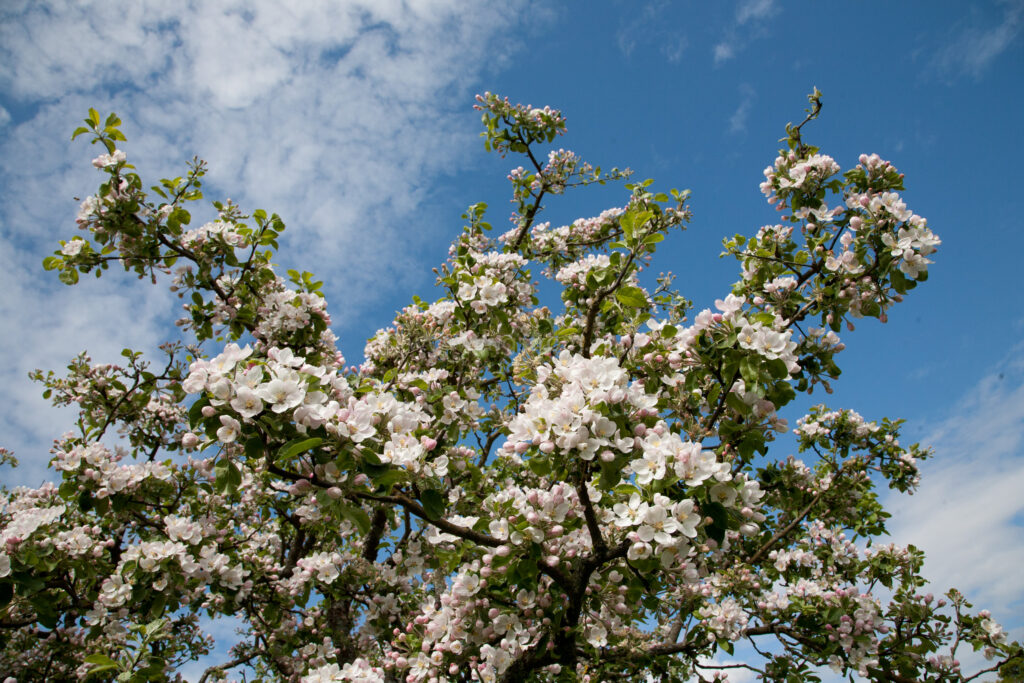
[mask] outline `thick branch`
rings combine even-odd
[[[583,504],[585,519],[596,557],[606,553],[607,547],[600,530],[598,523],[588,491],[587,486],[585,482],[581,482],[576,488],[581,502]]]
[[[212,666],[206,669],[197,683],[205,683],[210,676],[226,671],[232,668],[249,662],[258,655],[255,651],[247,655],[238,657],[230,661],[223,664]]]
[[[505,544],[504,542],[486,534],[464,527],[457,525],[442,518],[432,519],[419,503],[403,495],[380,496],[362,493],[357,493],[356,498],[398,504],[416,516],[443,531],[484,546],[495,547]]]
[[[768,551],[772,546],[792,531],[809,513],[813,507],[819,502],[824,490],[820,490],[812,499],[789,524],[774,534],[771,539],[758,549],[748,562],[752,565],[756,564]]]

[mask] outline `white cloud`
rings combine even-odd
[[[746,663],[742,657],[722,659],[717,656],[712,659],[702,655],[698,660],[698,666],[702,669],[700,673],[707,677],[715,673],[722,672],[727,674],[729,683],[750,683],[757,680],[758,673],[744,667]]]
[[[1024,486],[1024,360],[1020,360],[1024,345],[1018,345],[998,368],[980,382],[921,441],[935,448],[934,459],[923,463],[921,489],[912,497],[892,495],[885,504],[893,516],[889,526],[896,543],[912,543],[926,552],[924,575],[931,581],[931,590],[938,595],[953,587],[959,588],[978,609],[989,608],[996,619],[1014,627],[1014,638],[1024,638],[1024,623],[1017,615],[1024,613],[1024,586],[1014,568],[1024,566]]]
[[[777,13],[779,9],[773,0],[740,0],[736,7],[734,22],[723,30],[723,37],[712,49],[714,64],[717,66],[734,58],[749,41],[765,32],[765,21]]]
[[[731,59],[735,56],[735,48],[733,43],[729,40],[724,40],[714,46],[713,54],[714,56],[714,61],[716,65],[720,64]]]
[[[240,617],[219,615],[215,619],[200,614],[199,625],[205,634],[212,636],[215,642],[214,649],[210,654],[184,664],[179,671],[185,681],[195,682],[200,680],[209,667],[221,665],[233,660],[228,651],[229,647],[239,641],[238,633],[245,630],[246,623]],[[224,671],[231,678],[235,676],[247,668],[243,666]]]
[[[665,17],[671,9],[671,5],[663,0],[656,0],[646,3],[637,11],[629,13],[629,20],[621,24],[616,33],[616,42],[621,54],[630,58],[637,46],[656,47],[663,57],[673,64],[680,62],[688,43],[688,38],[674,26],[666,21]]]
[[[754,89],[748,84],[741,84],[739,87],[739,92],[741,96],[741,101],[732,115],[729,120],[729,132],[735,134],[741,133],[746,131],[748,117],[754,100],[756,96]]]
[[[4,239],[0,240],[0,310],[5,339],[17,349],[16,353],[6,355],[0,366],[0,378],[8,400],[0,416],[0,432],[5,436],[2,445],[13,450],[22,464],[18,469],[4,475],[5,483],[37,486],[52,477],[47,471],[49,441],[72,427],[74,416],[70,410],[54,410],[41,396],[44,387],[28,381],[28,373],[36,369],[62,370],[79,351],[88,351],[95,361],[117,362],[124,347],[152,350],[161,342],[159,321],[173,308],[172,297],[166,290],[150,287],[117,287],[114,283],[86,280],[74,291],[59,283],[41,281],[32,270],[38,269],[37,259]],[[108,278],[124,283],[129,278]]]
[[[680,62],[685,51],[688,45],[688,39],[684,36],[672,36],[664,41],[660,49],[662,53],[670,63],[676,63]]]
[[[61,115],[48,117],[53,126],[31,132],[66,145],[66,129],[83,114],[85,101],[122,113],[129,134],[128,155],[150,167],[157,158],[183,161],[195,152],[209,161],[213,185],[249,208],[262,207],[278,211],[290,226],[301,227],[307,267],[321,270],[345,261],[347,284],[383,292],[409,285],[411,278],[398,268],[384,273],[385,245],[416,242],[393,232],[427,195],[425,180],[459,165],[474,134],[461,132],[460,115],[471,103],[469,87],[487,63],[500,63],[510,44],[515,8],[440,1],[430,3],[370,2],[303,3],[289,10],[277,2],[200,4],[186,13],[168,7],[167,3],[140,4],[125,12],[113,5],[37,4],[4,22],[3,37],[8,89],[23,100],[48,102]],[[21,152],[36,142],[25,135],[9,152]],[[72,156],[81,159],[81,148],[73,148]]]
[[[114,278],[66,289],[39,262],[73,234],[77,197],[93,192],[101,177],[88,163],[96,151],[83,142],[69,143],[69,133],[90,107],[120,113],[129,139],[125,151],[147,181],[183,174],[186,161],[198,153],[211,164],[205,189],[208,199],[231,197],[245,208],[279,212],[289,226],[278,262],[315,271],[325,282],[336,328],[393,294],[427,286],[429,271],[416,263],[423,245],[437,240],[441,220],[421,210],[437,179],[463,163],[479,139],[466,126],[476,82],[491,69],[503,66],[528,28],[522,21],[543,22],[547,14],[524,0],[497,5],[446,0],[410,3],[393,0],[322,1],[288,5],[272,1],[172,4],[149,1],[123,4],[50,0],[3,4],[0,14],[0,89],[20,106],[0,142],[0,223],[3,229],[1,329],[17,350],[0,363],[0,376],[13,400],[0,420],[5,446],[15,448],[26,468],[5,480],[39,484],[48,444],[66,425],[44,406],[24,373],[35,367],[58,369],[85,347],[100,361],[114,361],[123,345],[152,350],[168,333],[176,304],[162,289]],[[346,349],[351,360],[358,360],[361,349]]]
[[[767,18],[773,14],[776,10],[774,0],[744,0],[739,3],[736,13],[736,22],[741,25],[753,20],[759,20]]]
[[[933,66],[947,75],[969,75],[977,78],[1003,53],[1017,40],[1024,25],[1024,0],[1008,0],[1002,3],[1003,7],[1002,15],[998,23],[982,22],[974,15],[965,27],[961,21],[951,32],[943,47],[938,50],[933,59]]]

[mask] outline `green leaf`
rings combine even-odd
[[[8,582],[0,583],[0,609],[4,608],[13,600],[13,586]]]
[[[753,385],[758,384],[759,372],[758,362],[749,356],[744,356],[740,362],[740,372],[747,386],[748,391],[753,389]]]
[[[634,228],[634,214],[627,212],[621,216],[619,223],[627,242],[632,240]]]
[[[644,293],[640,288],[631,286],[624,286],[616,291],[615,295],[617,300],[626,306],[638,308],[647,306],[647,299]]]
[[[36,613],[38,623],[48,629],[53,630],[57,625],[61,615],[55,610],[55,603],[52,597],[44,593],[40,593],[31,597],[29,601]]]
[[[907,279],[901,271],[897,269],[893,269],[890,273],[890,280],[894,290],[900,294],[905,294],[907,291],[907,286],[908,282]]]
[[[767,368],[771,376],[775,379],[783,379],[789,376],[789,372],[784,360],[778,359],[773,359],[767,363]]]
[[[269,624],[276,624],[276,623],[280,616],[280,607],[275,603],[271,602],[267,602],[261,609],[260,617],[263,622]]]
[[[261,438],[257,435],[252,435],[245,443],[244,451],[247,458],[251,460],[256,460],[262,458],[264,454],[264,446]]]
[[[287,461],[296,456],[320,445],[324,440],[319,437],[312,437],[314,438],[298,439],[290,441],[282,446],[277,455],[278,459]]]
[[[215,475],[215,487],[217,491],[221,493],[234,494],[240,485],[242,480],[241,473],[235,463],[225,457],[217,462],[214,469]]]
[[[367,513],[361,508],[357,506],[340,503],[339,508],[343,516],[349,521],[353,523],[362,534],[366,534],[370,528],[370,519]]]
[[[545,476],[551,473],[551,464],[549,458],[539,457],[531,457],[527,462],[530,469],[538,476]]]
[[[370,474],[371,478],[377,487],[383,489],[388,489],[398,482],[403,481],[406,477],[404,470],[397,468],[386,467],[378,475]]]
[[[240,471],[236,464],[232,461],[229,460],[227,470],[227,479],[228,489],[230,493],[234,493],[242,483],[242,476]]]
[[[204,396],[193,403],[189,410],[188,416],[190,426],[194,428],[203,420],[202,409],[209,404],[209,399]]]
[[[712,521],[705,529],[708,536],[720,544],[723,542],[724,536],[728,526],[728,515],[726,509],[719,503],[713,501],[702,506],[702,510],[707,516],[711,517]]]
[[[89,669],[89,675],[120,668],[117,662],[105,655],[101,654],[93,654],[87,656],[84,660],[85,664],[91,665]]]
[[[717,402],[722,389],[721,384],[716,383],[711,386],[708,392],[707,397],[707,402],[709,406],[713,407],[717,405]]]
[[[598,484],[601,489],[606,490],[611,490],[615,488],[621,480],[621,467],[616,461],[606,462],[602,460],[600,463],[601,473]]]
[[[420,500],[429,519],[438,519],[444,514],[446,506],[444,497],[439,491],[432,489],[426,489],[420,493]]]

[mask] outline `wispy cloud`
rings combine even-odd
[[[731,38],[720,42],[714,46],[713,51],[714,61],[716,65],[732,59],[735,55],[735,47]]]
[[[1024,566],[1024,487],[1024,374],[1023,345],[1016,346],[1002,363],[972,389],[921,441],[935,448],[935,458],[924,463],[920,490],[912,497],[891,495],[886,504],[893,516],[889,526],[896,543],[913,543],[927,553],[924,573],[936,595],[952,587],[960,588],[976,606],[990,608],[996,619],[1015,629],[1015,638],[1024,637],[1024,622],[1017,615],[1024,613],[1024,586],[1013,568]]]
[[[945,45],[937,51],[932,62],[932,66],[947,76],[967,75],[977,78],[1003,53],[1018,40],[1024,27],[1024,0],[1006,0],[1002,4],[1002,12],[997,24],[980,19],[977,12],[972,11],[965,27],[961,21],[943,41]]]
[[[737,5],[736,18],[737,23],[741,25],[753,20],[761,20],[767,18],[776,12],[777,8],[774,0],[743,0]]]
[[[745,132],[747,127],[747,121],[751,108],[756,97],[756,93],[752,86],[748,84],[741,84],[738,89],[741,99],[736,109],[729,120],[729,133],[737,134]]]
[[[743,44],[753,36],[762,31],[764,22],[776,14],[780,9],[774,0],[740,0],[736,7],[733,22],[725,28],[722,39],[713,46],[712,53],[715,66],[719,65],[734,58],[742,48]]]
[[[669,4],[664,0],[655,0],[646,3],[637,11],[629,13],[629,19],[621,24],[616,32],[616,43],[621,53],[627,57],[631,57],[638,46],[656,46],[663,57],[671,63],[679,63],[688,45],[688,39],[677,27],[665,22],[663,18],[668,12]]]
[[[680,62],[688,45],[688,41],[686,37],[681,35],[676,35],[669,38],[660,47],[662,53],[670,63],[676,63]]]
[[[474,136],[455,134],[458,106],[469,108],[469,87],[494,55],[507,53],[516,20],[513,7],[440,2],[425,5],[394,2],[345,2],[302,4],[290,9],[274,2],[199,4],[193,12],[181,13],[164,3],[90,7],[37,3],[22,15],[5,17],[2,39],[8,91],[25,102],[43,102],[60,115],[48,117],[45,128],[35,120],[21,123],[24,143],[9,143],[19,152],[42,137],[65,141],[67,127],[80,116],[84,101],[121,112],[132,135],[128,153],[147,167],[168,158],[179,162],[198,152],[211,164],[210,181],[243,204],[278,210],[291,225],[301,225],[311,267],[333,266],[345,254],[347,279],[365,283],[382,274],[383,245],[399,241],[382,239],[427,196],[423,177],[456,166]],[[375,287],[407,279],[400,267],[388,271]]]

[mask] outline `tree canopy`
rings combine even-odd
[[[119,365],[75,357],[64,374],[36,372],[51,402],[77,408],[75,430],[55,442],[56,483],[6,492],[0,520],[0,667],[20,680],[173,680],[184,663],[210,651],[199,617],[234,614],[245,625],[228,659],[207,669],[205,681],[244,665],[248,680],[335,681],[709,681],[745,668],[770,681],[818,681],[820,667],[881,681],[967,681],[986,671],[1013,677],[1024,655],[986,611],[975,612],[960,594],[925,595],[921,551],[880,541],[887,531],[879,490],[914,491],[927,449],[900,439],[901,421],[819,404],[794,420],[784,410],[800,393],[829,393],[840,373],[841,331],[862,317],[881,320],[927,277],[939,239],[901,199],[904,176],[877,155],[864,155],[848,170],[804,140],[804,127],[821,113],[821,94],[815,91],[801,123],[786,125],[785,147],[763,175],[773,223],[723,241],[741,274],[713,305],[699,310],[673,287],[672,275],[648,276],[659,243],[689,222],[688,193],[633,180],[627,170],[604,170],[553,144],[567,129],[558,110],[517,105],[490,93],[477,97],[487,150],[522,160],[509,174],[514,208],[512,229],[496,235],[482,203],[473,205],[437,274],[438,298],[414,300],[368,340],[359,366],[346,365],[319,282],[309,271],[276,272],[273,262],[284,225],[279,216],[215,201],[218,220],[192,228],[190,207],[201,200],[205,163],[195,160],[184,175],[147,188],[124,153],[120,119],[93,111],[75,132],[106,148],[93,162],[105,181],[80,207],[78,233],[43,263],[68,285],[115,266],[176,291],[187,311],[157,360],[127,348]],[[558,227],[540,220],[545,204],[591,184],[623,184],[623,204]],[[963,672],[956,656],[964,647],[983,651],[990,668]],[[800,453],[779,455],[775,438],[790,431]],[[547,301],[537,279],[549,279],[561,294]]]

